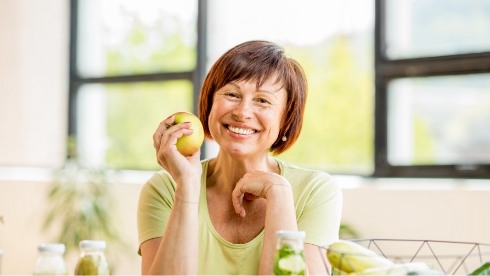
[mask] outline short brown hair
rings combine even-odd
[[[259,87],[272,76],[277,75],[277,82],[281,82],[287,93],[287,100],[283,126],[282,125],[279,135],[270,150],[274,154],[279,154],[283,152],[294,144],[298,138],[301,131],[307,94],[307,80],[301,65],[295,60],[286,56],[282,48],[271,42],[259,40],[255,40],[242,43],[232,48],[222,55],[213,65],[205,78],[201,89],[198,110],[198,116],[203,124],[205,136],[212,139],[208,124],[208,118],[213,102],[214,93],[221,88],[232,81],[242,80],[251,81],[257,81],[257,87]],[[287,137],[286,141],[282,141],[283,136]]]

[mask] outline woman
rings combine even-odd
[[[206,137],[215,141],[220,147],[217,157],[200,161],[200,151],[187,158],[178,152],[175,145],[178,138],[192,133],[190,122],[171,126],[174,120],[172,116],[161,122],[153,136],[158,162],[164,170],[157,173],[146,183],[141,192],[138,211],[138,225],[143,274],[272,274],[273,260],[276,247],[275,233],[279,230],[300,230],[306,232],[305,245],[305,256],[309,274],[326,274],[326,269],[319,248],[338,238],[342,200],[341,191],[330,175],[320,171],[303,169],[274,157],[293,145],[300,133],[307,94],[306,78],[300,65],[294,60],[286,56],[280,47],[268,41],[249,41],[234,47],[217,60],[206,77],[201,90],[199,106],[199,117],[203,124]]]

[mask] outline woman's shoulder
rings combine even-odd
[[[307,179],[312,180],[316,179],[324,181],[334,181],[333,176],[327,172],[318,169],[306,168],[290,162],[279,159],[277,159],[281,170],[281,174],[286,178],[293,177],[300,177],[303,179]]]
[[[340,192],[340,187],[337,182],[336,178],[327,172],[318,169],[314,169],[302,167],[292,163],[282,160],[278,160],[279,165],[281,168],[281,173],[290,183],[292,185],[298,189],[298,191],[321,191],[335,194]]]
[[[342,192],[336,178],[324,171],[317,169],[305,168],[289,162],[281,160],[278,161],[281,167],[282,174],[289,182],[292,185],[294,193],[298,195],[303,195],[308,194],[308,197],[312,196],[321,200],[328,200],[340,196]]]

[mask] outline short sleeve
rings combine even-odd
[[[162,236],[170,215],[170,212],[173,205],[175,192],[175,184],[169,175],[166,172],[162,171],[154,174],[141,188],[138,204],[137,215],[138,239],[140,244],[147,240]]]
[[[299,213],[298,220],[298,228],[306,232],[305,243],[314,244],[320,246],[325,246],[339,238],[339,231],[341,218],[342,206],[343,202],[341,189],[333,177],[326,173],[318,172],[307,184],[302,192],[303,193],[297,205]]]

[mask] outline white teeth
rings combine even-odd
[[[255,133],[255,130],[251,129],[247,129],[239,128],[231,126],[228,126],[228,129],[233,132],[238,134],[247,135]]]

